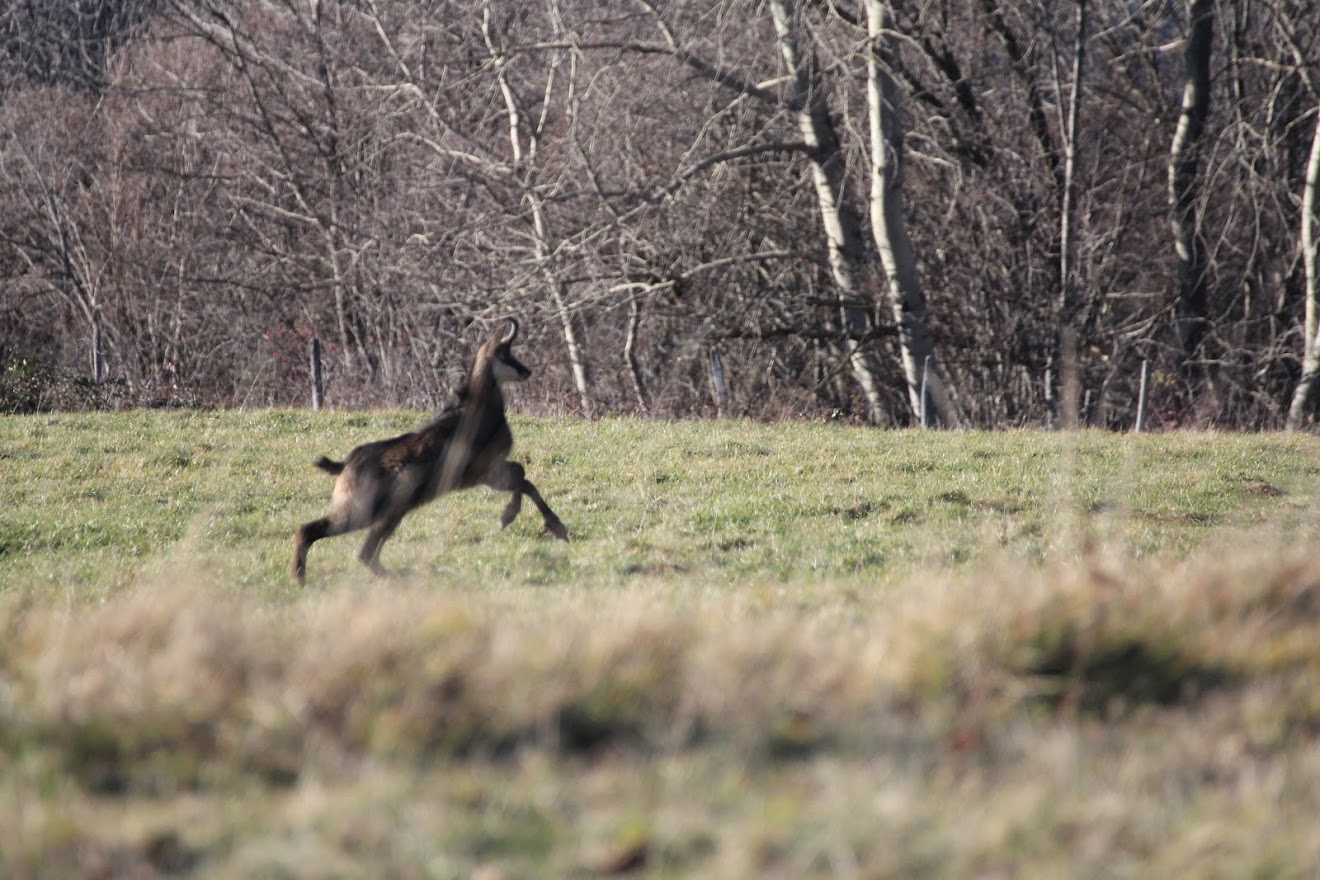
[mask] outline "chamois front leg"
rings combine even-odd
[[[507,528],[520,513],[526,471],[520,463],[506,461],[500,462],[490,469],[486,476],[485,483],[492,488],[513,493],[500,517],[501,529]]]
[[[520,513],[523,494],[531,499],[543,517],[546,532],[561,540],[568,541],[568,530],[544,500],[537,489],[525,476],[525,468],[518,462],[504,461],[491,469],[484,482],[489,486],[498,490],[511,492],[512,496],[501,515],[501,527],[506,528]]]

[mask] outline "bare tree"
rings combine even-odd
[[[48,123],[33,112],[28,117],[29,129],[10,138],[0,153],[0,175],[20,183],[8,205],[21,222],[21,234],[0,235],[0,240],[11,247],[31,275],[42,278],[42,292],[59,300],[81,320],[87,366],[94,382],[106,379],[105,288],[111,258],[83,206],[89,195],[88,188],[100,182],[83,179],[78,157],[61,152]],[[85,153],[80,159],[89,163],[95,160]]]
[[[1063,126],[1063,157],[1059,217],[1060,290],[1059,295],[1059,330],[1054,359],[1061,379],[1064,370],[1074,369],[1064,362],[1066,345],[1065,338],[1076,334],[1077,304],[1076,251],[1074,224],[1076,173],[1080,112],[1086,52],[1086,36],[1088,17],[1086,0],[1077,0],[1076,25],[1072,72],[1068,95],[1066,122]],[[1058,414],[1060,424],[1066,427],[1075,427],[1076,413],[1063,406]]]
[[[1305,0],[1267,0],[1218,8],[1198,0],[1182,24],[1157,5],[1105,1],[949,0],[918,4],[730,0],[383,3],[378,0],[17,0],[0,12],[0,354],[115,381],[124,401],[288,405],[304,402],[309,338],[321,338],[330,404],[428,406],[458,382],[484,320],[519,313],[543,377],[511,402],[544,412],[838,418],[906,424],[919,412],[926,355],[966,425],[1043,425],[1057,419],[1063,331],[1075,339],[1078,416],[1090,425],[1130,426],[1143,360],[1153,376],[1148,425],[1280,426],[1313,370],[1297,342],[1307,335],[1308,255],[1298,220],[1314,138],[1320,30]],[[1214,51],[1216,125],[1207,125],[1198,46]],[[1172,229],[1186,262],[1162,252]],[[1198,394],[1212,369],[1214,395]]]
[[[1196,207],[1201,193],[1198,172],[1205,122],[1210,109],[1210,64],[1214,26],[1214,0],[1187,0],[1188,31],[1184,47],[1185,78],[1179,120],[1170,150],[1168,167],[1170,219],[1178,261],[1178,275],[1175,299],[1175,325],[1180,363],[1184,374],[1190,376],[1202,342],[1207,332],[1208,309],[1205,246],[1199,231]]]
[[[815,56],[800,45],[796,13],[791,0],[770,0],[780,50],[791,82],[789,105],[797,115],[800,131],[808,150],[816,196],[825,233],[829,265],[838,293],[842,323],[847,332],[842,341],[846,360],[865,397],[871,422],[879,422],[883,416],[883,407],[876,379],[859,342],[850,337],[865,329],[873,308],[872,299],[864,288],[861,227],[860,218],[847,193],[844,160],[838,136],[829,114],[826,86],[819,75]]]
[[[499,46],[491,25],[491,6],[488,1],[483,7],[481,28],[507,114],[511,155],[510,174],[516,178],[534,181],[539,142],[544,135],[564,49],[559,47],[547,49],[551,60],[545,71],[540,110],[535,120],[528,120],[522,110],[524,103],[508,76],[508,58],[504,48]],[[552,300],[562,334],[581,413],[590,416],[592,407],[588,384],[586,358],[569,304],[569,285],[556,277],[551,265],[555,243],[545,204],[545,195],[534,185],[523,185],[525,200],[531,212],[531,231],[534,257],[539,264]],[[558,8],[553,3],[550,8],[550,22],[556,42],[562,38],[562,20]],[[576,65],[570,60],[568,78],[573,79]],[[574,83],[570,82],[568,89],[572,91]]]
[[[871,223],[875,241],[889,281],[891,304],[898,335],[903,370],[913,414],[917,417],[932,411],[935,421],[950,427],[960,423],[940,374],[927,321],[927,307],[907,230],[902,197],[903,130],[896,89],[888,70],[891,63],[884,0],[866,0],[868,50],[867,57],[868,107],[871,165]]]
[[[1317,380],[1320,379],[1320,278],[1320,269],[1317,265],[1317,250],[1320,245],[1316,231],[1317,191],[1320,187],[1320,107],[1317,107],[1311,146],[1302,193],[1300,224],[1300,242],[1305,274],[1305,301],[1304,348],[1301,377],[1294,391],[1288,412],[1287,427],[1294,431],[1301,426],[1314,399]]]

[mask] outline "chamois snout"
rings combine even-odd
[[[493,366],[494,376],[497,382],[502,383],[519,382],[527,380],[531,374],[531,370],[511,355],[506,352],[504,356],[496,359]]]

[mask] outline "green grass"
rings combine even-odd
[[[1035,560],[1075,552],[1079,541],[1119,542],[1129,558],[1188,553],[1213,535],[1235,537],[1261,522],[1285,531],[1309,529],[1320,467],[1317,443],[1306,437],[1182,434],[1148,436],[883,432],[815,424],[516,421],[517,455],[574,534],[567,547],[539,539],[539,519],[531,508],[503,535],[497,528],[502,499],[485,488],[449,497],[409,516],[382,556],[401,575],[451,590],[486,590],[499,587],[609,587],[645,581],[715,587],[863,580],[871,586],[997,557]],[[234,589],[267,599],[293,596],[284,574],[295,528],[325,511],[332,481],[309,464],[322,452],[340,457],[356,444],[416,427],[424,418],[412,413],[352,414],[186,412],[11,417],[0,422],[0,483],[7,487],[0,515],[0,592],[57,593],[77,601],[106,598],[140,582],[198,568]],[[320,590],[363,581],[355,555],[361,534],[318,543],[309,560],[310,584]]]
[[[378,583],[354,559],[361,536],[330,539],[312,549],[307,589],[294,587],[285,571],[296,525],[323,513],[332,482],[309,462],[418,425],[417,413],[151,413],[5,417],[0,439],[0,876],[592,877],[632,872],[651,877],[1019,876],[1312,876],[1320,856],[1310,825],[1320,806],[1320,554],[1315,554],[1320,442],[1307,435],[955,433],[886,432],[821,425],[515,420],[516,455],[574,535],[568,545],[544,539],[533,508],[501,534],[501,497],[482,489],[446,498],[408,518],[381,558],[397,575]]]

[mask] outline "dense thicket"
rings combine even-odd
[[[96,403],[300,404],[308,399],[308,341],[322,340],[332,405],[431,405],[454,381],[494,317],[520,314],[538,379],[521,394],[522,407],[553,411],[865,418],[894,425],[913,421],[883,266],[866,240],[857,289],[841,303],[811,177],[814,160],[837,163],[843,207],[865,217],[869,179],[866,16],[863,2],[472,0],[19,0],[0,12],[0,377],[9,407],[44,405],[34,375],[83,376]],[[904,205],[935,344],[953,403],[965,424],[992,426],[1050,423],[1069,399],[1087,424],[1131,426],[1143,360],[1150,365],[1150,425],[1279,426],[1302,369],[1306,281],[1299,234],[1306,168],[1320,102],[1320,23],[1305,0],[1224,3],[939,0],[891,6],[887,68],[902,100]],[[1212,11],[1208,113],[1187,151],[1171,160],[1187,76],[1192,5]],[[827,112],[837,144],[804,143],[794,87],[807,82]],[[790,78],[770,7],[785,9],[810,76]],[[859,342],[879,385],[879,413],[862,395],[842,342]],[[1181,280],[1176,221],[1198,249],[1196,298]],[[1197,185],[1174,192],[1174,170]]]

